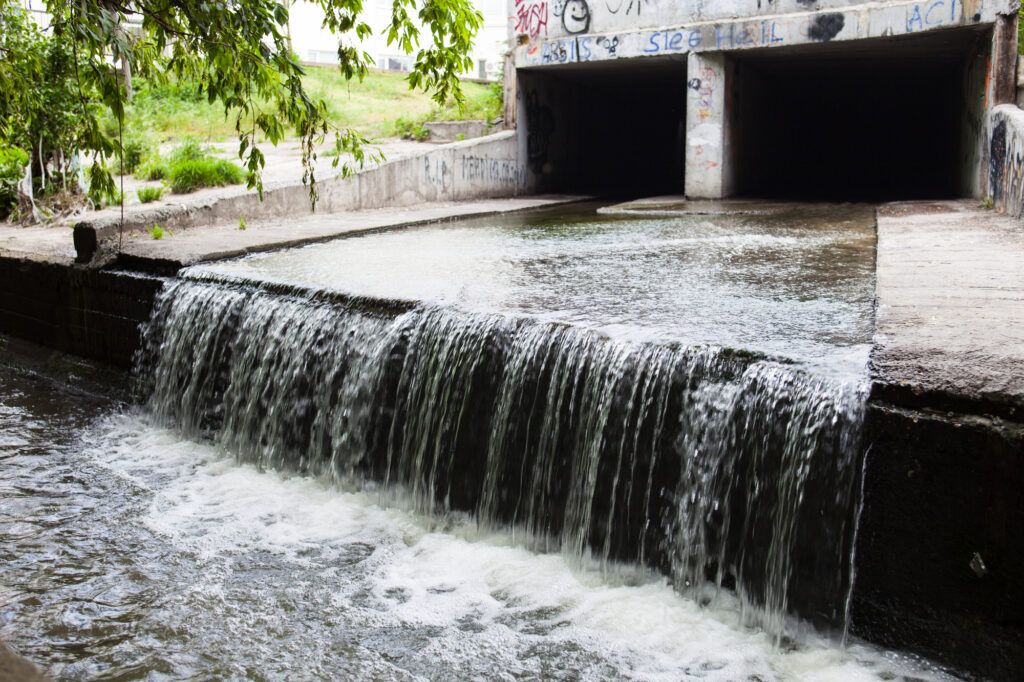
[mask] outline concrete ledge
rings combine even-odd
[[[482,120],[465,120],[461,121],[436,121],[424,123],[424,127],[429,131],[431,141],[446,142],[468,140],[485,136],[490,128],[489,122]]]
[[[288,185],[266,188],[263,201],[252,191],[195,204],[180,204],[133,212],[122,221],[118,216],[82,221],[74,226],[74,240],[78,263],[91,263],[99,253],[109,252],[119,237],[145,232],[155,223],[173,231],[228,222],[236,224],[241,216],[248,221],[272,218],[290,218],[377,208],[409,206],[430,202],[512,197],[521,193],[525,181],[518,169],[515,131],[503,131],[493,135],[437,147],[420,155],[393,160],[346,178],[337,177],[318,183],[319,200],[315,214],[310,205],[307,185]]]
[[[1024,418],[1024,232],[1017,221],[981,208],[973,201],[891,203],[879,208],[876,280],[877,314],[871,372],[873,398],[909,407],[998,416],[1019,421]]]

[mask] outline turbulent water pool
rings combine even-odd
[[[199,268],[166,285],[147,328],[136,374],[144,404],[131,406],[15,367],[0,368],[0,638],[62,679],[523,679],[766,680],[946,679],[946,673],[911,657],[842,638],[855,516],[863,369],[870,326],[872,237],[855,207],[830,222],[820,211],[715,220],[689,217],[629,218],[544,214],[375,235]],[[363,298],[340,302],[311,292],[319,286]],[[721,348],[764,350],[781,360]],[[429,301],[394,306],[396,297]]]
[[[481,533],[466,517],[432,518],[413,513],[402,500],[339,490],[324,481],[258,470],[212,444],[196,442],[154,425],[149,417],[21,372],[2,369],[0,381],[0,637],[63,679],[298,679],[355,677],[365,679],[700,679],[737,680],[808,679],[941,679],[914,660],[856,643],[846,649],[813,636],[777,649],[766,634],[742,626],[736,601],[723,600],[710,610],[676,594],[663,578],[623,566],[609,574],[554,554],[535,554],[520,547],[508,533]]]

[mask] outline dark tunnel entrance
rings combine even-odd
[[[977,195],[986,65],[990,33],[968,29],[935,32],[931,35],[744,53],[735,56],[733,103],[728,122],[733,156],[733,193],[741,196],[767,198],[881,201],[885,200],[951,198]]]
[[[686,60],[678,57],[671,59],[634,59],[519,71],[520,123],[527,131],[524,150],[530,174],[536,179],[536,191],[575,193],[627,197],[684,192],[684,175],[686,88]]]

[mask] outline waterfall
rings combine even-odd
[[[792,613],[833,628],[844,624],[864,393],[861,385],[808,373],[794,365],[748,353],[707,346],[684,347],[619,342],[585,329],[533,320],[388,301],[363,300],[186,272],[184,278],[167,283],[157,301],[136,366],[141,389],[154,417],[194,437],[216,441],[239,458],[259,466],[330,477],[346,485],[380,484],[407,490],[423,512],[470,511],[485,525],[515,528],[536,548],[611,561],[641,562],[665,572],[679,589],[705,601],[722,587],[736,591],[750,620],[780,638]]]

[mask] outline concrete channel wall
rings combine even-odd
[[[36,260],[0,257],[0,332],[52,349],[77,355],[124,369],[130,369],[135,352],[139,346],[141,324],[148,320],[155,297],[162,285],[161,279],[133,273],[95,270]]]
[[[422,154],[390,161],[345,178],[337,177],[318,183],[319,199],[315,212],[323,213],[405,206],[427,203],[517,196],[525,188],[525,179],[517,161],[514,131],[502,131],[494,135],[438,146]],[[124,231],[145,231],[156,222],[166,228],[179,229],[235,221],[241,216],[251,220],[307,216],[312,213],[307,186],[291,185],[266,190],[262,202],[255,192],[219,199],[198,207],[174,207],[136,213],[124,220]],[[90,262],[97,251],[102,251],[116,240],[121,224],[116,218],[100,221],[85,221],[75,226],[74,239],[79,262]]]

